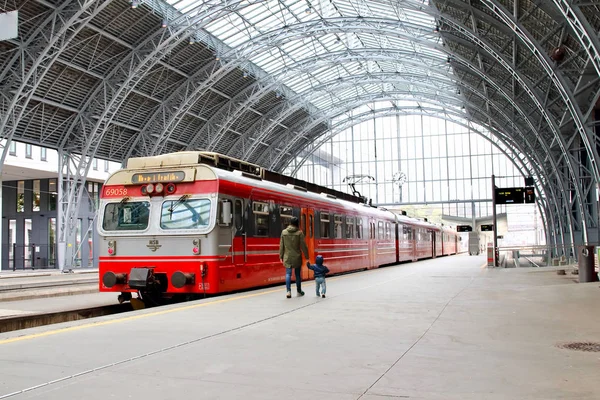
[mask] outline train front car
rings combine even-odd
[[[209,271],[218,262],[216,238],[213,232],[216,224],[218,181],[214,170],[208,166],[198,164],[198,153],[184,152],[154,157],[133,158],[128,161],[127,168],[116,172],[110,176],[103,187],[97,228],[101,239],[99,263],[100,292],[120,292],[119,302],[130,300],[132,293],[139,293],[145,305],[155,305],[172,296],[216,292],[218,282],[216,274]]]

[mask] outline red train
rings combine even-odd
[[[139,293],[145,303],[159,303],[162,299],[178,295],[212,294],[285,282],[285,270],[279,260],[279,236],[294,215],[300,218],[301,228],[305,233],[311,261],[321,253],[332,274],[457,253],[457,235],[455,231],[360,203],[360,198],[264,170],[257,166],[213,153],[197,152],[180,152],[152,157],[130,158],[126,168],[116,172],[107,179],[102,191],[98,230],[102,240],[99,260],[100,292],[120,292],[119,301],[130,300],[132,292]],[[302,279],[311,279],[309,271],[303,266]]]

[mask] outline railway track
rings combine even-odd
[[[13,315],[6,315],[0,318],[0,333],[9,332],[24,329],[37,327],[64,322],[74,321],[127,312],[132,310],[132,306],[128,303],[122,304],[115,304],[77,309],[52,312],[47,312],[21,313]]]

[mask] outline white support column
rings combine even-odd
[[[63,200],[64,196],[63,189],[63,171],[64,167],[63,163],[64,159],[63,155],[63,151],[59,149],[58,152],[58,169],[57,192],[57,218],[56,227],[58,235],[57,248],[57,259],[58,267],[61,272],[64,270],[66,258],[65,257],[66,243],[64,234],[65,228],[64,223],[65,225],[63,210]]]

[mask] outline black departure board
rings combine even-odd
[[[520,187],[515,188],[494,188],[495,196],[495,204],[515,204],[524,203],[524,188]]]

